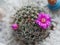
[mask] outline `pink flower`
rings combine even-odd
[[[12,24],[12,26],[11,26],[13,30],[17,30],[18,28],[18,24]]]
[[[50,15],[42,12],[40,14],[39,12],[37,19],[35,21],[41,28],[46,29],[51,25],[51,19]]]

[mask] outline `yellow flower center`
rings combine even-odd
[[[47,21],[45,20],[47,19],[43,18],[42,17],[41,22],[45,23]]]

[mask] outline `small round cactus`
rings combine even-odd
[[[48,0],[48,3],[51,5],[55,5],[57,1],[58,0]]]
[[[47,37],[49,36],[49,32],[47,30],[51,28],[49,28],[45,30],[41,28],[38,24],[37,25],[35,21],[38,17],[38,14],[43,11],[38,7],[34,6],[26,6],[24,7],[23,7],[17,11],[15,15],[14,14],[15,18],[13,22],[19,25],[19,27],[15,32],[14,30],[14,34],[17,38],[18,39],[23,42],[23,44],[28,45],[35,45],[35,42],[38,42],[43,40]],[[45,22],[45,20],[41,21],[44,22]],[[21,44],[21,45],[22,45],[22,44]]]
[[[48,0],[48,8],[53,11],[55,11],[59,9],[60,9],[60,0]]]

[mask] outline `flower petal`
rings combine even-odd
[[[45,23],[49,26],[52,24],[50,23],[52,22],[48,21]]]
[[[42,28],[45,29],[48,27],[46,24],[42,24]]]
[[[49,14],[45,14],[45,16],[47,19],[51,19],[51,18]]]

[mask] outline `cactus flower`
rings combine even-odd
[[[39,13],[37,19],[35,20],[36,24],[38,24],[41,28],[46,29],[51,25],[51,18],[49,14],[44,13],[40,12],[42,13]]]
[[[18,24],[12,24],[12,26],[11,26],[13,30],[17,30],[18,28]]]

